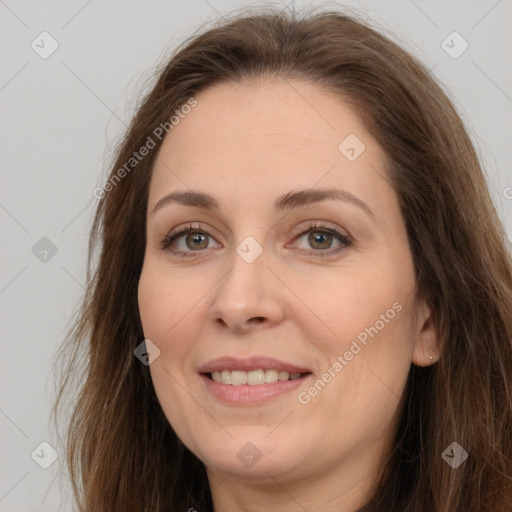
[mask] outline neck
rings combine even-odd
[[[367,453],[363,460],[355,456],[331,468],[323,467],[324,471],[311,471],[301,467],[302,473],[281,474],[260,468],[259,472],[249,476],[232,473],[223,474],[212,469],[206,469],[211,490],[214,512],[259,512],[263,510],[278,510],[282,512],[300,511],[345,512],[355,512],[367,503],[372,495],[375,482],[380,478],[383,454],[375,449],[375,453]]]

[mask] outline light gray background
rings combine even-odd
[[[55,2],[0,0],[0,121],[1,161],[0,218],[2,233],[0,296],[2,338],[0,366],[0,512],[71,510],[67,477],[56,478],[64,467],[64,453],[48,422],[53,396],[51,364],[84,286],[85,277],[87,236],[96,202],[92,191],[103,182],[110,162],[110,149],[128,124],[135,102],[152,70],[176,45],[206,21],[214,20],[224,13],[254,3],[234,0],[140,1],[73,0]],[[490,188],[510,238],[512,231],[512,174],[510,170],[512,110],[511,36],[512,0],[452,1],[396,0],[392,2],[375,1],[323,2],[327,7],[351,6],[368,18],[372,24],[391,32],[403,45],[420,58],[445,85],[468,126],[488,174]],[[51,34],[60,47],[48,58],[43,60],[30,46],[44,30]],[[455,30],[470,44],[461,56],[453,60],[440,45]],[[57,246],[57,254],[42,263],[31,250],[42,237],[47,237]],[[35,448],[40,461],[49,456],[49,449],[37,447],[46,440],[58,451],[59,459],[47,469],[43,469],[30,457]],[[273,2],[284,8],[294,2]],[[304,3],[297,1],[294,7],[299,10]]]

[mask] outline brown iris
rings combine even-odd
[[[332,235],[328,233],[316,232],[311,232],[308,237],[308,241],[312,247],[322,249],[327,249],[331,246],[332,242]],[[314,246],[318,243],[319,245]]]
[[[187,235],[186,240],[186,244],[189,249],[206,249],[208,245],[208,235],[200,233],[192,233]]]

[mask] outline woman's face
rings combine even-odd
[[[410,250],[396,195],[388,181],[384,165],[384,153],[360,121],[341,100],[312,85],[300,82],[273,81],[215,85],[197,96],[197,106],[172,130],[164,141],[155,164],[149,192],[146,253],[137,296],[144,333],[161,351],[149,367],[154,386],[166,417],[185,445],[205,463],[210,478],[226,473],[262,481],[275,477],[282,482],[329,474],[344,475],[344,483],[372,478],[389,446],[399,404],[411,363],[426,365],[429,361],[428,307],[415,306],[415,278]]]

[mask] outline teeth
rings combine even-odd
[[[255,370],[257,371],[253,371],[247,372],[247,384],[252,385],[256,385],[265,383],[265,372],[262,370]]]
[[[278,381],[279,379],[279,375],[277,371],[275,370],[266,370],[265,373],[265,383],[273,383]]]
[[[244,371],[232,371],[226,370],[213,372],[211,376],[214,381],[225,384],[238,385],[248,384],[249,385],[257,385],[269,383],[274,383],[278,381],[283,381],[294,380],[300,378],[301,373],[295,373],[289,374],[288,372],[273,370],[264,370],[260,369],[253,371],[246,372]]]
[[[235,371],[231,372],[230,384],[235,385],[242,385],[247,383],[247,372],[241,371]],[[222,379],[222,375],[221,373],[221,377]]]

